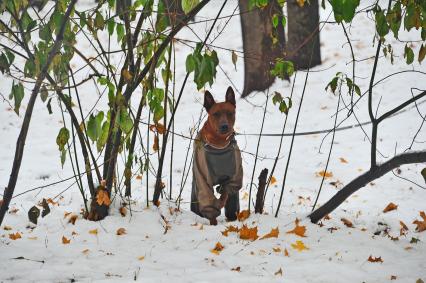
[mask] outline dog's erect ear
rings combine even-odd
[[[216,103],[212,95],[209,91],[205,91],[204,98],[204,102],[203,106],[204,106],[207,112],[209,112],[209,111],[214,104]]]
[[[233,90],[232,87],[228,87],[226,94],[226,102],[228,102],[234,105],[235,106],[236,106],[235,95]]]

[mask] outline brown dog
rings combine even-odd
[[[216,103],[210,92],[206,91],[204,98],[204,106],[208,113],[208,118],[198,135],[194,143],[193,181],[191,199],[191,210],[195,213],[210,220],[210,224],[214,225],[218,224],[216,219],[220,214],[221,208],[225,207],[225,214],[228,220],[232,221],[235,220],[239,211],[239,197],[238,193],[242,185],[242,181],[243,173],[241,161],[241,154],[234,137],[235,109],[236,109],[235,94],[230,86],[226,93],[226,98],[225,102]],[[219,199],[215,198],[213,187],[219,185],[215,190],[221,195]]]

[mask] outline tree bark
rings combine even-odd
[[[244,89],[242,93],[242,97],[247,97],[252,91],[262,91],[270,87],[276,78],[269,73],[276,58],[284,57],[284,47],[285,43],[284,28],[282,24],[283,10],[275,0],[271,0],[269,4],[263,9],[253,7],[251,11],[249,8],[249,1],[245,0],[239,0],[239,7],[241,15],[241,24],[243,40],[244,58]],[[278,24],[277,28],[273,28],[272,18],[274,14],[278,14]]]
[[[287,0],[288,24],[288,39],[286,47],[286,59],[292,61],[296,69],[307,69],[321,64],[320,42],[319,33],[319,5],[318,0],[305,1],[303,7],[299,6],[296,0]]]
[[[421,163],[426,162],[426,151],[417,151],[415,152],[404,153],[396,156],[382,164],[376,166],[371,168],[370,170],[356,178],[348,184],[343,188],[335,195],[321,207],[317,209],[309,215],[311,222],[316,223],[322,218],[326,215],[331,212],[347,199],[351,195],[355,192],[366,185],[370,182],[384,175],[390,171],[402,165],[406,164]]]
[[[266,168],[262,170],[261,173],[258,178],[259,182],[258,185],[258,189],[256,197],[255,209],[255,213],[261,213],[263,212],[264,202],[264,194],[266,185],[266,181],[268,174],[268,169]]]

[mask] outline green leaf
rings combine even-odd
[[[52,99],[51,97],[48,101],[48,102],[46,106],[48,110],[48,113],[51,114],[53,113],[51,106],[51,103]]]
[[[116,26],[117,36],[117,40],[118,42],[122,41],[123,38],[125,33],[124,25],[122,24],[117,23]]]
[[[95,116],[92,114],[90,115],[89,120],[87,124],[87,134],[89,137],[93,142],[97,141],[100,136],[102,132],[102,122],[104,117],[104,113],[101,111]]]
[[[406,63],[409,64],[413,63],[414,59],[414,53],[412,49],[407,45],[406,44],[404,51],[404,58],[406,58]]]
[[[337,87],[338,79],[339,79],[337,76],[333,78],[326,87],[326,91],[330,86],[332,92],[335,93]]]
[[[13,82],[11,93],[9,97],[9,99],[14,99],[14,110],[19,116],[19,110],[21,103],[22,100],[24,96],[24,89],[22,84],[20,83],[16,84]]]
[[[387,23],[386,18],[383,12],[384,11],[378,10],[375,15],[376,25],[376,29],[380,37],[383,38],[389,31],[389,27]],[[380,9],[379,7],[378,9]]]
[[[359,0],[331,0],[330,2],[332,6],[334,14],[335,20],[339,23],[343,21],[347,22],[351,22],[355,14],[356,9],[359,5]]]
[[[274,14],[272,18],[272,23],[274,28],[277,28],[279,22],[279,18],[278,14]]]
[[[276,91],[275,90],[274,95],[272,99],[273,104],[275,105],[277,103],[281,103],[279,102],[283,101],[283,97],[282,96],[279,92]]]
[[[422,44],[420,48],[418,58],[418,62],[421,63],[425,57],[426,53],[426,46]]]
[[[68,141],[70,136],[69,131],[67,128],[63,127],[64,128],[61,128],[57,136],[56,141],[56,142],[58,146],[60,151],[63,151],[65,148],[65,146]]]
[[[422,168],[421,174],[423,177],[425,181],[426,184],[426,168],[424,168],[423,170]]]
[[[1,53],[0,58],[0,70],[4,75],[4,72],[9,72],[9,63],[7,58],[5,54]]]
[[[193,72],[195,69],[196,62],[192,54],[189,54],[186,59],[186,71],[189,73]]]
[[[105,21],[102,15],[98,10],[96,13],[96,15],[94,23],[95,28],[98,29],[102,30],[104,29]]]
[[[393,33],[395,38],[398,38],[398,34],[401,24],[402,21],[401,3],[398,1],[391,10],[387,13],[386,17],[387,23],[388,21],[389,26]]]
[[[111,19],[107,21],[107,26],[109,35],[111,36],[113,34],[115,27],[115,23],[113,19]]]
[[[288,109],[287,105],[284,100],[280,102],[279,109],[282,113],[288,114]]]
[[[46,101],[48,97],[48,93],[47,89],[45,85],[44,84],[41,88],[40,93],[40,97],[43,102],[45,102]]]
[[[198,0],[182,0],[182,9],[186,15],[187,14],[192,10],[192,9],[198,5],[200,1]]]
[[[275,76],[279,77],[281,79],[286,79],[286,78],[291,76],[294,72],[294,66],[292,62],[290,61],[286,61],[281,58],[277,58],[274,66],[270,73]]]
[[[118,121],[117,121],[120,128],[125,134],[129,134],[133,127],[133,122],[129,115],[129,114],[124,108],[120,110],[120,115],[117,117]]]
[[[108,136],[110,125],[109,121],[105,121],[102,126],[102,131],[100,136],[98,139],[96,144],[98,152],[100,152],[106,143]]]
[[[63,169],[64,162],[65,164],[67,150],[64,148],[61,152],[60,157],[61,161],[61,165]]]
[[[355,84],[354,85],[354,89],[357,95],[360,96],[361,96],[361,92],[359,86]]]
[[[40,216],[40,209],[35,206],[34,206],[30,208],[28,212],[28,217],[30,221],[31,222],[37,225],[37,221],[39,216]]]

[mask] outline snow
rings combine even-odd
[[[282,204],[278,218],[273,217],[276,210],[291,138],[284,138],[283,150],[275,174],[277,181],[269,190],[263,215],[252,214],[244,223],[250,227],[257,226],[261,237],[277,226],[280,232],[278,238],[249,241],[240,239],[235,232],[225,237],[221,232],[229,225],[243,226],[241,222],[229,223],[220,215],[218,226],[212,226],[189,210],[191,174],[184,187],[180,212],[174,210],[182,176],[188,140],[176,136],[173,178],[173,200],[162,199],[160,207],[146,207],[146,179],[134,180],[131,209],[124,218],[119,214],[120,198],[116,198],[106,219],[97,223],[81,219],[80,211],[83,207],[80,193],[72,180],[24,194],[12,200],[11,209],[18,211],[7,214],[0,230],[0,282],[128,282],[133,280],[147,282],[212,282],[224,279],[233,282],[386,282],[396,275],[396,282],[415,282],[418,278],[426,280],[426,232],[417,233],[413,222],[425,207],[426,191],[389,173],[358,191],[329,215],[331,219],[322,221],[323,227],[311,223],[306,217],[310,211],[321,181],[315,174],[324,169],[331,137],[327,135],[320,149],[324,134],[296,136]],[[310,71],[297,132],[332,128],[338,97],[325,90],[326,85],[339,70],[351,76],[350,50],[340,25],[326,24],[321,33],[321,48],[323,64]],[[49,115],[44,102],[37,100],[15,194],[73,176],[68,159],[62,170],[55,138],[63,124],[58,104],[52,99],[53,114]],[[370,144],[360,127],[345,131],[337,132],[329,167],[334,176],[325,182],[318,204],[323,204],[338,191],[330,182],[337,181],[346,184],[370,167]],[[422,116],[426,115],[424,98],[413,108],[383,122],[379,130],[378,158],[381,162],[407,149],[420,126]],[[0,185],[5,188],[9,177],[16,142],[31,87],[28,83],[19,118],[2,99],[0,115]],[[425,76],[421,73],[407,72],[385,79],[374,88],[374,105],[380,104],[378,114],[383,113],[411,97],[410,88],[424,89]],[[246,100],[238,99],[236,131],[240,133],[259,133],[266,93],[257,93]],[[175,131],[186,136],[197,122],[202,107],[203,91],[197,91],[192,81],[187,85],[176,119]],[[376,46],[373,42],[374,24],[364,13],[356,17],[349,31],[357,60],[374,56]],[[243,151],[244,185],[240,193],[242,210],[248,208],[247,194],[253,168],[257,136],[239,135],[236,140]],[[234,16],[226,26],[226,19],[219,20],[212,38],[225,28],[213,44],[233,50],[242,50],[239,16]],[[380,57],[375,81],[395,72],[414,69],[426,72],[425,64],[406,65],[403,56],[404,43],[392,41],[396,58],[393,66],[388,58]],[[261,141],[258,160],[254,179],[256,184],[261,168],[271,168],[278,147],[279,137],[264,137]],[[236,72],[228,50],[217,49],[221,67],[241,92],[243,84],[243,57],[238,57]],[[51,213],[44,218],[40,218],[37,226],[29,224],[27,211],[44,198],[51,198],[59,204],[51,206]],[[295,81],[293,101],[286,132],[292,131],[307,72],[299,72]],[[373,63],[372,58],[356,63],[356,82],[363,92],[367,91]],[[264,133],[280,133],[284,118],[275,106],[269,103]],[[89,113],[99,96],[92,83],[79,88],[85,114]],[[177,91],[181,85],[185,72],[184,60],[190,49],[181,43],[176,46]],[[218,101],[223,100],[229,81],[219,68],[215,83],[210,89]],[[402,166],[401,176],[426,186],[419,172],[426,164]],[[217,14],[219,1],[211,1],[196,19],[212,18]],[[365,95],[356,106],[355,112],[360,122],[369,121]],[[289,97],[292,82],[278,81],[269,89]],[[285,233],[293,228],[296,217],[307,228],[306,238]],[[409,227],[407,234],[394,241],[382,233],[373,235],[387,225],[390,236],[399,237],[400,220]],[[0,94],[7,96],[13,79],[1,74]],[[426,131],[421,129],[412,150],[424,149]],[[82,37],[77,45],[88,56],[95,55],[89,43]],[[211,22],[190,26],[203,39]],[[186,29],[178,34],[179,38],[199,41],[191,30]],[[238,3],[229,0],[222,15],[231,15]],[[299,252],[290,246],[300,239],[310,249]],[[398,209],[387,213],[381,212],[389,202],[397,203]],[[68,223],[67,211],[79,215],[75,225]],[[418,33],[401,33],[402,40],[418,39]],[[210,252],[218,241],[225,247],[218,255]],[[96,107],[97,111],[107,109],[104,95]],[[326,10],[321,10],[321,19],[326,21],[331,10],[328,4]],[[346,218],[353,222],[354,228],[345,227],[340,218]],[[85,78],[90,72],[87,68],[77,75],[77,80]],[[382,258],[383,263],[372,263],[367,260],[370,256]],[[18,232],[22,235],[22,239],[10,240],[9,234]],[[165,182],[169,183],[169,161],[166,159]],[[352,115],[341,126],[357,124]],[[149,197],[153,192],[153,178],[149,178]],[[346,118],[347,109],[338,115],[339,122]],[[132,101],[136,106],[141,96],[138,91]],[[76,59],[72,66],[76,69],[84,63]],[[119,236],[115,231],[124,227],[127,233]],[[72,241],[68,244],[62,244],[62,236]],[[349,96],[343,94],[344,103],[349,103]],[[371,129],[368,125],[363,127],[369,136]],[[118,63],[122,58],[117,55],[112,59]],[[420,43],[414,42],[414,50],[418,50]],[[94,3],[79,3],[80,8]],[[420,240],[416,243],[409,243],[413,237]],[[10,231],[3,230],[5,226],[12,227]],[[97,228],[98,234],[88,233]],[[148,119],[145,110],[142,119]],[[342,156],[348,163],[340,162]],[[279,246],[280,252],[272,251]],[[240,271],[231,271],[238,266]]]

